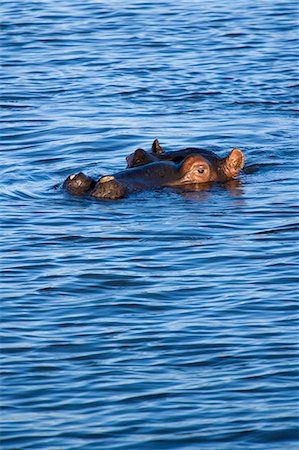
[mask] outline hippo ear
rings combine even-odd
[[[131,168],[137,166],[135,165],[139,165],[140,161],[143,161],[146,155],[146,153],[143,149],[139,148],[134,152],[126,157],[127,164],[127,168]]]
[[[152,145],[152,153],[156,154],[160,155],[158,154],[164,153],[164,149],[161,147],[159,142],[158,139],[155,139]]]
[[[138,158],[142,158],[144,157],[146,153],[145,150],[144,150],[140,148],[138,148],[134,153],[134,157]]]
[[[244,166],[245,161],[245,157],[243,153],[240,149],[236,148],[234,148],[227,157],[223,159],[223,170],[225,174],[228,178],[231,178],[239,174],[239,173],[242,169]]]

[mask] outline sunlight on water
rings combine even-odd
[[[85,450],[188,449],[239,450],[294,449],[298,447],[297,323],[298,171],[296,44],[296,1],[254,2],[244,1],[184,2],[124,2],[6,0],[0,5],[3,33],[1,167],[1,236],[2,352],[1,449]],[[230,186],[214,185],[199,192],[165,190],[137,193],[117,202],[68,197],[59,186],[69,174],[81,171],[96,177],[125,169],[125,157],[139,147],[149,150],[156,137],[167,151],[192,146],[207,148],[224,157],[234,146],[242,148],[246,156],[246,167],[239,181]]]

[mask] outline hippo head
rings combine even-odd
[[[77,173],[79,174],[73,174],[68,177],[65,181],[63,185],[64,189],[72,195],[77,196],[83,196],[93,189],[96,183],[95,180],[81,172]]]

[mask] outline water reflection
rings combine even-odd
[[[231,196],[236,197],[241,197],[244,193],[242,187],[243,185],[241,179],[235,179],[222,183],[210,183],[190,184],[179,187],[174,190],[181,196],[187,198],[191,200],[205,200],[214,195],[216,191],[227,191]]]

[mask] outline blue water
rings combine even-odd
[[[288,0],[180,1],[146,2],[142,0],[121,1],[69,0],[3,0],[0,9],[2,19],[1,120],[1,221],[0,250],[1,264],[2,386],[1,397],[1,450],[35,449],[40,450],[178,450],[298,449],[298,379],[295,375],[298,361],[297,279],[298,146],[296,89],[298,85],[296,37],[297,21],[297,1]],[[126,156],[140,146],[148,150],[156,137],[168,151],[196,145],[225,155],[235,146],[242,148],[246,156],[246,169],[235,187],[214,186],[205,191],[177,193],[169,190],[139,193],[119,201],[71,198],[55,187],[71,173],[82,170],[95,177],[124,169]]]

